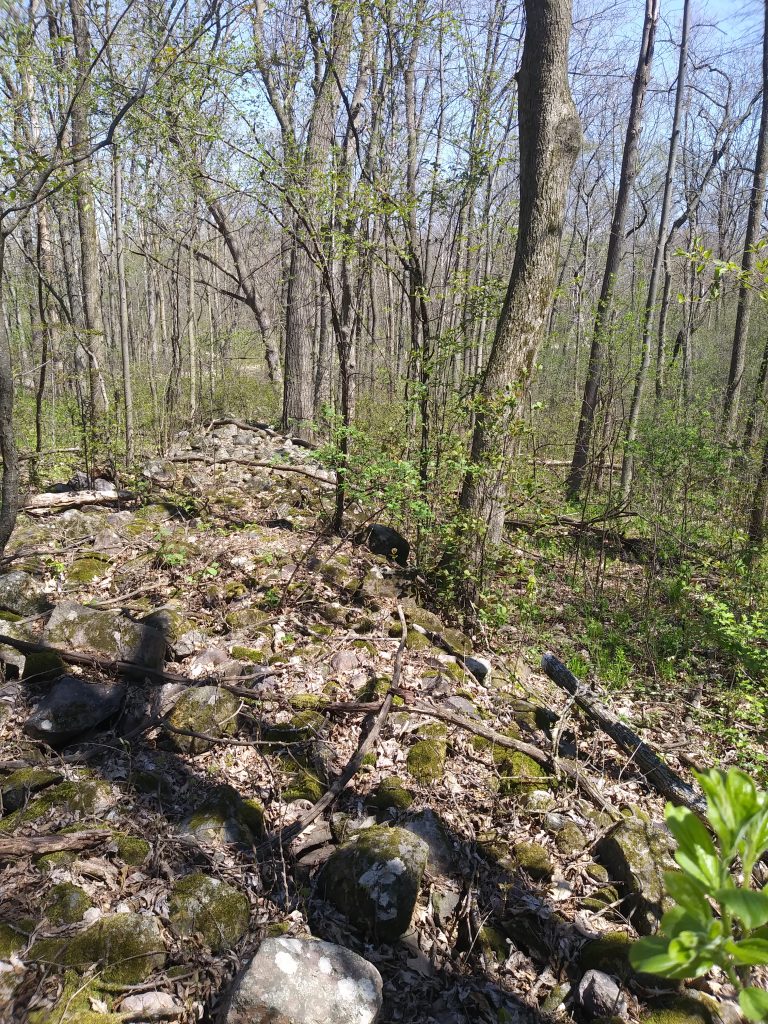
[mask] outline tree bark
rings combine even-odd
[[[13,426],[13,405],[14,393],[10,346],[6,326],[3,293],[5,245],[7,237],[0,226],[0,456],[2,460],[2,481],[0,485],[0,553],[4,550],[13,531],[20,501],[19,488],[19,460],[15,442]]]
[[[115,258],[117,275],[119,304],[118,311],[121,357],[123,377],[123,389],[125,424],[126,462],[130,468],[134,455],[134,414],[127,292],[125,266],[122,197],[122,171],[119,149],[115,144],[112,149],[113,157],[113,182]]]
[[[617,197],[612,219],[606,262],[594,325],[591,349],[571,468],[567,482],[567,493],[572,500],[578,496],[585,477],[596,408],[601,385],[605,356],[605,334],[610,317],[616,277],[619,270],[624,247],[627,216],[632,189],[637,173],[637,152],[642,125],[644,101],[649,81],[659,12],[659,0],[646,0],[643,30],[639,57],[634,78],[631,103],[622,159]]]
[[[527,26],[518,83],[520,167],[520,196],[518,236],[512,271],[480,393],[481,405],[473,433],[471,463],[463,484],[461,502],[472,538],[467,549],[476,582],[480,579],[486,551],[501,542],[505,512],[504,461],[509,452],[511,428],[528,381],[552,299],[569,180],[581,143],[580,123],[567,78],[568,45],[571,28],[571,0],[525,0]]]

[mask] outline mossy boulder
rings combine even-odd
[[[0,799],[4,812],[10,812],[15,811],[24,806],[31,795],[61,780],[61,775],[42,766],[32,766],[19,769],[7,776],[0,783]]]
[[[318,882],[319,890],[353,924],[380,941],[392,942],[408,929],[429,854],[428,846],[419,838],[403,829],[374,826],[359,833],[335,852],[325,864]]]
[[[164,664],[166,641],[162,633],[144,624],[136,622],[121,614],[89,608],[71,601],[63,601],[56,606],[47,623],[44,635],[46,643],[72,650],[93,652],[111,659],[132,663],[139,668],[161,670]]]
[[[59,655],[52,651],[43,651],[26,654],[22,678],[26,682],[41,683],[58,677],[64,673],[66,668],[65,664]]]
[[[440,617],[424,608],[411,599],[405,599],[401,604],[408,625],[417,625],[426,630],[435,633],[442,633],[445,628]],[[390,636],[401,637],[402,628],[396,613],[393,613],[393,623],[390,629]]]
[[[614,825],[596,846],[596,858],[608,871],[611,879],[621,884],[634,927],[642,934],[650,934],[656,931],[663,912],[670,904],[665,894],[664,871],[676,869],[672,855],[675,843],[668,831],[637,819],[628,819]]]
[[[248,926],[250,909],[247,897],[241,892],[222,880],[210,877],[198,872],[187,876],[177,881],[172,890],[169,903],[169,920],[172,928],[179,936],[188,937],[200,935],[205,945],[215,952],[230,949],[240,940]]]
[[[167,719],[171,727],[177,729],[202,733],[219,738],[233,735],[237,727],[236,717],[240,705],[236,697],[220,687],[210,685],[191,688],[183,692]],[[187,754],[199,754],[210,749],[214,744],[206,739],[175,733],[169,733],[169,742],[176,749]]]
[[[261,833],[263,826],[263,811],[256,801],[243,801],[239,794],[231,786],[223,785],[215,789],[210,798],[197,808],[182,821],[180,828],[182,834],[189,835],[201,841],[218,846],[230,844],[251,848]]]
[[[274,633],[270,620],[274,617],[270,613],[250,604],[250,606],[238,608],[229,611],[225,616],[226,624],[233,630],[247,630],[252,634],[262,635],[271,638]]]
[[[413,800],[412,796],[408,791],[400,778],[393,776],[382,779],[367,798],[367,802],[372,806],[382,810],[393,808],[397,810],[405,810],[409,808]]]
[[[48,602],[39,580],[26,571],[18,570],[0,575],[0,608],[6,611],[24,617],[34,615],[48,607]]]
[[[501,796],[525,796],[536,790],[540,790],[548,780],[548,775],[546,769],[532,758],[521,752],[495,747],[494,756],[500,775],[500,781],[499,792]]]
[[[582,898],[580,904],[582,908],[598,912],[602,911],[618,902],[620,897],[618,891],[614,886],[606,885],[597,889],[589,896]]]
[[[447,748],[447,732],[445,726],[440,723],[432,723],[421,728],[419,732],[419,738],[409,749],[406,760],[406,765],[409,772],[420,784],[427,785],[443,777]]]
[[[268,655],[266,651],[262,649],[239,645],[233,645],[230,650],[231,657],[236,660],[250,662],[248,663],[262,665],[266,664]]]
[[[409,627],[407,632],[406,645],[409,651],[426,651],[432,649],[432,644],[428,637],[422,632],[414,628]]]
[[[578,958],[578,966],[581,973],[585,973],[590,970],[598,970],[626,981],[633,973],[629,961],[629,950],[632,944],[630,936],[624,931],[615,930],[604,933],[600,936],[587,942],[580,950]]]
[[[54,966],[75,968],[83,973],[93,966],[99,966],[101,982],[123,986],[141,983],[165,964],[166,954],[160,921],[154,916],[127,913],[106,916],[84,931],[65,939],[43,939],[36,943],[29,952],[29,959]]]
[[[93,905],[91,899],[82,888],[70,882],[63,882],[53,886],[49,891],[44,902],[44,910],[49,921],[55,925],[62,925],[71,924],[81,921],[86,911]]]
[[[34,925],[27,926],[20,923],[4,921],[0,921],[0,960],[8,960],[12,954],[16,953],[25,948]]]
[[[116,800],[116,793],[109,783],[97,780],[83,779],[61,783],[45,790],[24,808],[16,811],[0,822],[0,833],[10,834],[18,828],[39,820],[55,810],[58,817],[72,819],[101,813],[109,808]]]
[[[516,867],[522,870],[533,879],[539,881],[546,881],[552,878],[553,866],[547,849],[540,843],[526,841],[515,844],[512,851],[512,857]]]
[[[114,850],[117,855],[126,865],[138,867],[146,862],[151,852],[151,844],[146,840],[121,831],[112,831],[109,849]]]
[[[66,572],[66,578],[69,583],[79,585],[87,584],[105,574],[110,566],[111,560],[108,555],[90,551],[88,554],[77,557]]]
[[[724,1018],[719,1014],[717,1001],[698,993],[686,995],[663,996],[654,1000],[647,1013],[641,1017],[642,1024],[719,1024]]]

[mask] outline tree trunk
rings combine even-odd
[[[742,275],[739,288],[737,309],[729,372],[724,401],[723,416],[723,428],[727,441],[733,441],[735,434],[743,382],[751,307],[754,284],[751,279],[756,257],[755,245],[761,230],[768,164],[768,0],[764,1],[764,11],[762,71],[763,76],[760,125],[742,261]]]
[[[685,0],[684,6],[674,110],[659,225],[642,325],[641,361],[635,383],[628,421],[621,475],[621,493],[623,501],[628,499],[633,475],[633,462],[632,447],[636,439],[642,399],[651,359],[651,336],[654,311],[657,297],[659,278],[664,261],[666,235],[668,230],[673,183],[677,158],[681,116],[685,87],[690,19],[690,0]]]
[[[0,228],[0,457],[2,457],[2,481],[0,485],[0,553],[4,550],[13,531],[20,502],[19,487],[19,462],[15,443],[13,425],[13,405],[14,391],[11,360],[10,341],[6,330],[3,297],[3,270],[6,236]]]
[[[134,453],[134,413],[127,294],[125,267],[122,202],[122,171],[118,147],[113,145],[114,236],[119,305],[118,312],[121,356],[123,378],[123,390],[125,421],[126,461],[129,469],[133,461]]]
[[[615,282],[620,266],[624,246],[627,214],[633,185],[637,174],[637,151],[642,125],[643,105],[649,81],[659,10],[659,0],[646,0],[642,40],[638,62],[634,78],[631,103],[623,153],[617,197],[611,225],[606,262],[594,325],[592,343],[572,463],[567,482],[567,493],[572,500],[578,496],[584,480],[588,460],[596,407],[601,386],[605,354],[605,333],[610,316]]]
[[[504,462],[509,451],[512,422],[517,415],[551,304],[569,180],[581,143],[580,121],[569,88],[567,74],[568,46],[571,27],[571,0],[525,0],[527,26],[518,83],[520,170],[519,226],[513,267],[481,389],[481,406],[473,433],[471,461],[461,492],[461,507],[468,519],[468,549],[475,585],[480,585],[486,552],[501,541],[505,513]]]

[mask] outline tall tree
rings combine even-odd
[[[620,175],[610,231],[606,261],[594,324],[591,349],[572,461],[567,483],[568,494],[572,498],[579,494],[586,472],[596,409],[601,386],[606,354],[606,334],[611,313],[617,275],[619,271],[625,242],[626,224],[630,200],[637,173],[638,146],[643,120],[643,107],[649,81],[659,13],[659,0],[646,0],[641,46],[633,83],[631,102],[623,152]]]
[[[526,31],[518,82],[520,169],[519,223],[514,262],[480,392],[480,408],[472,438],[471,464],[464,479],[460,502],[472,532],[467,551],[478,585],[486,553],[501,542],[506,507],[504,465],[509,453],[513,422],[518,413],[551,305],[570,177],[581,143],[580,123],[568,82],[568,49],[571,26],[571,0],[525,0]]]

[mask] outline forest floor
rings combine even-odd
[[[223,422],[198,436],[181,435],[170,459],[147,466],[145,494],[89,506],[37,510],[21,515],[0,578],[5,637],[58,648],[62,657],[4,647],[5,676],[0,699],[0,1018],[32,1024],[214,1019],[232,979],[268,936],[316,936],[356,951],[377,968],[383,979],[381,1022],[443,1023],[611,1017],[665,1021],[705,1024],[732,1011],[728,985],[718,976],[702,980],[689,993],[632,975],[625,952],[647,912],[647,890],[667,861],[622,866],[609,846],[617,826],[660,835],[664,801],[632,761],[537,668],[543,646],[588,662],[590,652],[573,648],[568,567],[521,538],[520,565],[544,559],[536,601],[544,610],[492,635],[466,636],[435,614],[417,576],[348,539],[325,535],[320,524],[334,497],[330,477],[306,450],[268,430]],[[405,827],[426,841],[430,854],[407,931],[386,942],[322,886],[323,867],[346,841],[377,823]],[[689,782],[689,766],[715,763],[718,743],[659,681],[655,694],[615,690],[602,698]],[[65,669],[70,676],[101,684],[102,705],[86,728],[42,742],[41,712]],[[353,759],[396,675],[395,700],[372,747],[342,793],[294,838],[284,830],[307,821]],[[153,949],[81,941],[126,913],[151,924]],[[183,907],[184,882],[202,876],[227,885],[237,911]],[[612,1007],[592,1002],[582,983],[590,968],[609,976],[617,987]],[[530,600],[530,585],[520,572],[520,601]],[[538,761],[522,752],[526,743],[541,752]],[[601,583],[610,604],[610,569]],[[409,626],[401,644],[401,612]]]

